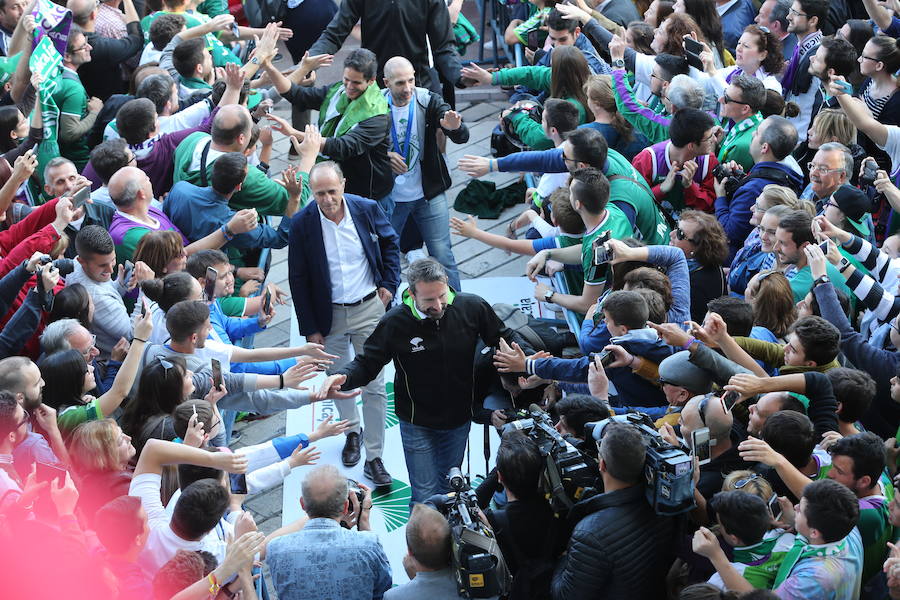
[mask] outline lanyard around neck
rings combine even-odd
[[[392,109],[391,128],[391,134],[394,151],[402,155],[407,165],[409,165],[409,150],[412,130],[414,125],[414,117],[415,95],[410,100],[408,114],[406,131],[402,149],[399,143],[399,137],[397,133],[395,121],[393,117],[393,111]],[[388,93],[388,104],[393,110],[393,104],[392,95]]]

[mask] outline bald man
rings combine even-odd
[[[403,557],[403,564],[411,581],[403,585],[391,589],[385,595],[385,600],[416,600],[422,598],[433,600],[454,600],[458,598],[454,572],[451,566],[451,532],[449,524],[443,514],[424,504],[415,504],[406,527],[407,554]],[[384,71],[388,71],[387,64]]]
[[[214,117],[210,133],[199,131],[187,136],[177,147],[174,158],[174,182],[187,181],[200,187],[209,187],[212,176],[212,166],[219,157],[228,152],[244,152],[248,147],[253,123],[249,112],[245,106],[234,104],[221,106]],[[255,208],[262,215],[284,215],[288,204],[289,193],[285,187],[268,178],[260,169],[250,168],[241,188],[230,197],[229,206],[235,210]],[[240,72],[231,65],[226,67],[229,80],[240,77]]]
[[[450,175],[437,139],[437,131],[441,131],[456,144],[465,144],[469,138],[469,133],[460,116],[437,94],[415,85],[416,73],[410,61],[400,55],[387,60],[384,69],[385,89],[381,91],[387,100],[391,122],[391,150],[387,152],[395,178],[392,191],[382,202],[396,232],[403,232],[408,220],[412,218],[421,233],[430,255],[443,265],[447,272],[450,286],[458,292],[461,288],[458,270],[451,248],[448,205],[445,191],[451,187]]]
[[[119,264],[132,259],[136,247],[141,238],[151,231],[174,231],[178,233],[184,245],[188,245],[188,240],[184,237],[163,211],[150,205],[154,198],[153,187],[148,176],[136,167],[128,166],[117,171],[109,181],[108,188],[111,200],[117,209],[109,229],[116,249],[116,257]]]
[[[300,502],[309,519],[300,530],[271,540],[268,545],[266,558],[274,585],[279,598],[294,600],[340,599],[345,600],[380,600],[392,583],[391,569],[378,537],[369,530],[369,516],[373,505],[369,487],[359,484],[364,496],[360,502],[355,491],[348,490],[348,480],[331,464],[313,468],[301,484],[302,496]],[[357,530],[344,529],[342,522],[352,526],[355,521]]]
[[[731,413],[726,413],[719,397],[712,394],[693,397],[683,408],[680,415],[681,436],[690,449],[692,441],[692,432],[705,427],[709,428],[710,450],[710,462],[700,467],[700,479],[696,489],[708,500],[717,492],[721,491],[724,476],[734,470],[750,468],[751,465],[741,459],[737,450],[739,439],[736,433],[732,431],[733,419]],[[666,424],[661,432],[670,444],[674,438],[672,427]]]

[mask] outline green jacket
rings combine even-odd
[[[501,85],[521,85],[530,89],[544,91],[549,94],[551,81],[551,68],[544,66],[527,66],[499,70],[492,74],[494,84]],[[530,148],[534,150],[545,150],[553,147],[553,143],[544,133],[541,124],[523,114],[515,114],[511,119],[515,130],[521,140]],[[587,113],[584,106],[576,99],[568,97],[564,98],[578,108],[579,116],[579,124],[586,123]]]
[[[283,215],[287,205],[288,193],[285,188],[266,176],[261,170],[251,166],[240,191],[231,196],[229,206],[235,210],[255,207],[261,215]],[[214,161],[221,153],[210,149],[206,167],[207,175],[207,184],[203,183],[199,168],[201,152],[211,140],[210,135],[203,132],[195,132],[183,140],[175,150],[173,182],[186,181],[199,186],[209,185]]]
[[[757,113],[734,125],[724,140],[717,156],[719,163],[725,163],[732,160],[741,165],[745,172],[749,172],[755,163],[750,153],[750,144],[754,133],[763,120],[761,113]]]
[[[784,362],[784,345],[746,337],[735,337],[735,342],[753,358],[761,361],[767,365],[779,368],[779,375],[784,375],[814,371],[823,373],[840,366],[836,358],[830,362],[816,367],[800,366],[787,366]]]
[[[623,201],[632,206],[635,212],[635,227],[640,233],[644,242],[649,245],[667,245],[669,241],[669,226],[657,205],[651,190],[643,177],[631,164],[625,157],[613,149],[609,149],[607,156],[608,166],[606,174],[610,181],[610,202]]]

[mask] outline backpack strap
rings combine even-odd
[[[208,143],[201,153],[200,162],[200,167],[201,187],[208,187],[208,179],[206,165],[207,167],[207,162],[208,154],[210,150],[211,146],[211,139],[210,137]]]

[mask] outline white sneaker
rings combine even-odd
[[[406,258],[407,262],[411,264],[413,261],[424,259],[428,257],[428,256],[424,250],[425,249],[419,248],[406,253]]]

